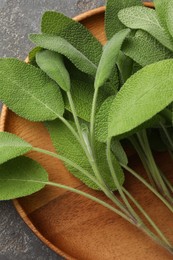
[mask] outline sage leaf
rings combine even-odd
[[[22,155],[32,150],[32,146],[28,143],[19,137],[13,134],[6,132],[0,132],[0,164],[1,164],[9,160]]]
[[[112,138],[111,146],[111,150],[115,156],[118,161],[119,162],[125,165],[129,164],[128,163],[128,159],[126,154],[120,142],[120,140],[119,142],[116,138]]]
[[[120,135],[129,131],[140,125],[151,118],[162,110],[167,106],[173,101],[173,59],[158,62],[147,66],[140,70],[135,74],[129,78],[121,89],[116,96],[111,106],[109,115],[108,126],[108,137],[116,136]]]
[[[173,58],[173,53],[161,44],[152,36],[146,32],[141,30],[138,30],[135,35],[135,37],[130,37],[125,40],[122,47],[122,51],[128,56],[143,67],[145,66],[161,60]]]
[[[43,14],[41,26],[42,33],[51,34],[59,36],[65,39],[70,43],[79,51],[84,54],[87,58],[97,65],[99,62],[101,56],[102,50],[102,46],[100,42],[96,39],[86,27],[61,13],[56,12],[52,11],[48,11]]]
[[[130,32],[130,30],[128,29],[124,29],[114,35],[108,42],[104,47],[102,56],[101,57],[97,70],[96,74],[95,81],[94,85],[97,90],[100,87],[104,84],[111,74],[112,70],[115,65],[117,61],[118,57],[122,44],[124,40]]]
[[[112,38],[114,34],[121,30],[125,28],[125,27],[118,18],[118,12],[123,9],[127,7],[129,7],[139,5],[139,6],[142,5],[142,1],[140,0],[107,0],[105,16],[105,29],[108,40]]]
[[[173,0],[169,0],[168,3],[167,10],[167,14],[166,12],[165,17],[167,25],[168,30],[172,37],[173,37]]]
[[[29,37],[32,42],[41,47],[61,54],[68,58],[78,69],[90,75],[95,76],[97,66],[89,60],[85,55],[76,49],[76,48],[63,38],[54,35],[40,34],[31,34]]]
[[[108,134],[108,121],[109,111],[112,103],[115,97],[116,96],[110,96],[104,101],[100,107],[99,111],[96,113],[95,124],[95,135],[96,139],[100,142],[106,142]]]
[[[57,82],[60,87],[65,91],[69,91],[70,89],[70,79],[69,74],[64,64],[62,55],[58,53],[47,50],[43,50],[45,51],[37,52],[36,57],[36,61],[39,67],[52,79]]]
[[[155,38],[163,45],[168,48],[168,49],[173,50],[173,43],[172,39],[165,29],[162,27],[157,18],[157,14],[156,14],[155,10],[144,7],[136,6],[134,7],[126,8],[122,10],[118,13],[118,16],[121,22],[128,27],[132,29],[141,29],[148,32],[150,34]]]
[[[133,73],[134,65],[133,59],[132,59],[127,56],[121,51],[120,51],[118,56],[117,63],[118,68],[120,72],[121,77],[121,81],[124,83]]]
[[[71,79],[71,93],[78,117],[88,122],[90,122],[91,111],[93,96],[94,94],[93,81],[85,81],[81,79]],[[102,89],[101,90],[98,95],[97,106],[97,110],[99,109],[104,100],[108,97],[109,93],[108,91],[108,93]],[[64,99],[65,107],[67,110],[71,112],[71,108],[68,100],[67,95],[64,95]]]
[[[25,157],[21,157],[14,159],[7,162],[1,165],[0,166],[0,200],[6,200],[13,199],[29,195],[34,193],[38,191],[44,187],[46,182],[48,181],[48,176],[46,172],[42,167],[41,165],[29,158]]]
[[[17,114],[23,117],[32,121],[37,121],[52,120],[58,117],[63,115],[64,110],[64,106],[60,90],[59,91],[58,85],[47,76],[41,70],[23,62],[15,59],[9,58],[0,59],[0,100],[4,102],[7,106]]]
[[[172,2],[169,0],[154,0],[155,12],[156,10],[157,17],[160,23],[164,28],[164,29],[168,31],[167,21],[165,20],[167,20],[168,10],[168,6],[169,2]]]
[[[78,142],[69,130],[63,123],[58,120],[54,120],[46,123],[46,126],[50,134],[52,141],[57,153],[69,159],[77,164],[89,172],[93,177],[94,175],[93,171],[83,150]],[[106,145],[102,143],[97,142],[95,145],[96,156],[96,160],[101,174],[107,185],[111,190],[117,190],[114,184],[110,173],[109,168],[105,159],[106,157]],[[79,179],[89,187],[96,190],[100,189],[96,184],[82,173],[70,166],[65,164],[68,169],[73,175]],[[124,175],[122,171],[118,171],[117,174],[120,184],[123,184],[124,180]],[[71,123],[73,127],[75,127],[73,123]]]

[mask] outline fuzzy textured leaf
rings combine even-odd
[[[125,8],[118,13],[118,16],[121,22],[128,27],[132,29],[141,29],[148,32],[150,34],[155,38],[163,45],[168,48],[168,49],[173,50],[173,41],[169,34],[167,32],[161,25],[158,20],[155,10],[144,7],[137,6],[135,7]]]
[[[44,33],[51,34],[59,36],[65,39],[81,52],[90,60],[95,64],[97,65],[99,62],[101,56],[102,50],[102,46],[100,42],[92,35],[90,31],[86,29],[86,27],[61,13],[56,12],[52,11],[48,11],[46,12],[45,12],[42,18],[41,29],[43,34]]]
[[[116,140],[116,138],[113,138],[111,144],[111,150],[115,156],[118,161],[119,162],[125,165],[129,164],[128,163],[128,159],[126,154],[120,142],[121,141]]]
[[[9,58],[4,59],[0,59],[0,100],[4,102],[7,106],[17,114],[23,117],[32,121],[37,121],[52,120],[58,117],[63,115],[64,110],[64,106],[60,90],[59,91],[58,85],[47,76],[41,70],[23,62],[15,59]]]
[[[67,41],[65,39],[58,36],[45,34],[31,34],[29,37],[32,42],[41,47],[61,54],[68,58],[78,69],[90,75],[95,76],[97,66],[89,60],[84,54],[79,51],[72,45]]]
[[[161,60],[173,58],[173,53],[157,41],[156,39],[146,32],[141,30],[138,30],[135,36],[136,37],[130,37],[124,41],[124,43],[122,47],[123,52],[132,59],[139,64],[144,67],[145,66]]]
[[[125,27],[118,18],[118,12],[123,9],[127,7],[129,7],[139,5],[139,6],[142,5],[142,1],[140,0],[107,0],[105,16],[105,28],[106,34],[108,39],[111,39],[115,33],[125,28]]]
[[[14,159],[7,162],[1,165],[0,166],[0,200],[6,200],[13,199],[29,195],[38,191],[44,187],[46,182],[48,181],[48,176],[46,172],[42,167],[41,165],[29,158],[25,157],[20,157],[15,159]]]
[[[116,96],[110,96],[103,102],[99,110],[96,114],[95,123],[95,135],[96,139],[100,142],[106,142],[108,134],[108,118],[111,105],[115,97]]]
[[[59,154],[66,157],[67,158],[76,163],[82,167],[94,176],[94,174],[86,156],[83,151],[83,150],[80,145],[76,140],[74,136],[71,133],[66,126],[58,120],[54,120],[56,121],[47,122],[46,125],[50,134],[52,141],[57,152]],[[107,163],[106,159],[105,161],[106,155],[106,145],[102,143],[96,143],[95,147],[97,158],[98,166],[101,173],[104,179],[108,186],[112,190],[116,190],[116,187],[115,187],[111,176],[109,170]],[[68,165],[66,165],[66,166],[73,175],[78,178],[88,186],[93,189],[99,189],[97,185],[87,177],[85,176],[80,172],[72,167]],[[124,180],[124,176],[122,172],[123,171],[118,171],[117,174],[120,183],[123,184]],[[74,126],[74,124],[71,125]]]
[[[64,64],[63,58],[61,54],[47,50],[43,50],[45,51],[38,52],[36,55],[36,61],[39,67],[52,79],[57,82],[60,87],[65,91],[69,91],[70,89],[70,79],[69,74]]]
[[[1,164],[9,160],[22,155],[32,150],[32,146],[28,143],[19,137],[13,134],[6,132],[0,132],[0,164]]]
[[[120,135],[129,131],[140,125],[151,118],[170,104],[173,100],[173,59],[161,61],[150,65],[145,67],[129,78],[121,89],[116,96],[111,106],[108,123],[108,137],[116,136]]]
[[[94,85],[96,89],[104,85],[104,84],[107,80],[111,74],[112,71],[117,61],[120,50],[123,42],[127,36],[130,32],[130,30],[128,29],[124,29],[114,35],[108,42],[104,47],[102,56],[101,57],[97,70],[96,74],[95,81]]]
[[[159,21],[160,23],[164,28],[164,29],[168,31],[167,25],[167,21],[165,20],[167,20],[168,10],[168,3],[172,1],[168,0],[154,0],[154,4],[156,13]]]
[[[172,37],[173,37],[173,0],[170,0],[168,1],[167,12],[165,16],[167,26],[168,30]]]

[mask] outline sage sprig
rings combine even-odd
[[[144,185],[173,213],[173,185],[155,162],[153,149],[163,149],[167,151],[169,156],[173,159],[173,114],[172,110],[173,98],[173,42],[172,1],[162,0],[156,0],[156,10],[151,10],[141,6],[141,1],[137,0],[114,1],[108,0],[106,9],[105,28],[108,41],[104,48],[85,27],[62,14],[50,11],[43,14],[41,28],[43,34],[31,34],[29,39],[37,45],[30,53],[30,65],[12,58],[0,59],[0,99],[12,110],[20,116],[32,121],[40,121],[44,123],[50,135],[55,151],[51,152],[32,145],[15,135],[7,132],[0,133],[0,200],[11,199],[28,195],[38,191],[48,185],[68,190],[86,197],[106,207],[143,231],[156,242],[173,254],[173,246],[165,235],[142,207],[124,186],[125,177],[124,169],[131,174]],[[111,204],[72,187],[49,181],[47,173],[42,166],[27,157],[27,153],[31,151],[41,153],[62,161],[73,175],[92,189],[102,191],[109,199]],[[122,144],[130,142],[136,150],[143,164],[147,174],[146,180],[141,175],[130,168],[126,147]],[[156,145],[152,137],[157,132]]]

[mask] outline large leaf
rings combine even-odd
[[[38,65],[51,79],[55,80],[58,84],[63,90],[68,91],[70,90],[70,79],[69,74],[64,64],[63,58],[61,54],[47,50],[43,50],[45,51],[41,51],[36,54],[36,61]]]
[[[156,39],[146,32],[141,30],[138,30],[135,36],[136,37],[130,37],[126,39],[122,47],[122,49],[124,53],[135,61],[142,66],[145,66],[158,61],[166,59],[169,59],[173,57],[173,53],[157,41]]]
[[[0,166],[0,200],[6,200],[13,199],[29,195],[38,191],[44,187],[46,182],[48,181],[48,177],[46,171],[36,162],[31,159],[24,157],[21,157],[14,159],[7,162],[1,165]]]
[[[65,39],[81,52],[90,60],[95,64],[98,64],[102,51],[102,46],[98,40],[92,35],[90,31],[87,30],[85,26],[84,26],[80,23],[75,21],[61,13],[59,13],[51,11],[46,11],[48,12],[45,12],[42,18],[42,22],[41,27],[43,33],[51,34],[59,36]]]
[[[125,8],[119,12],[118,16],[121,22],[128,27],[132,29],[141,29],[148,32],[150,34],[155,38],[163,45],[168,48],[168,49],[173,50],[173,41],[172,39],[165,29],[162,27],[157,18],[157,14],[156,14],[155,10],[144,7],[141,7],[137,6],[135,7]]]
[[[125,28],[125,27],[120,21],[118,18],[118,12],[123,9],[127,7],[135,6],[138,5],[142,5],[142,1],[140,0],[107,0],[105,18],[105,28],[106,34],[108,39],[111,39],[115,33]]]
[[[1,164],[9,160],[24,154],[32,150],[32,146],[28,143],[19,137],[13,134],[6,132],[0,132],[0,164]]]
[[[8,58],[6,59],[0,59],[0,100],[4,102],[9,108],[19,115],[32,121],[38,121],[51,120],[63,115],[64,107],[62,97],[58,85],[47,76],[39,69],[33,66],[20,61],[15,59]]]
[[[52,141],[57,153],[69,159],[85,169],[86,170],[87,170],[93,177],[94,175],[93,171],[83,150],[78,142],[72,134],[65,125],[58,120],[57,120],[46,123],[46,125],[51,136]],[[96,143],[95,148],[96,154],[96,158],[100,172],[105,181],[107,185],[111,190],[115,190],[116,188],[114,185],[112,178],[110,174],[108,164],[107,166],[106,153],[106,145],[101,143]],[[93,189],[99,189],[99,188],[94,182],[77,170],[70,166],[66,164],[66,166],[73,175],[78,178],[88,186]],[[117,174],[120,183],[122,184],[124,180],[124,176],[122,171],[119,168]],[[116,160],[114,161],[113,159],[114,165],[116,165]]]
[[[49,50],[57,52],[63,55],[69,59],[78,69],[84,72],[93,76],[95,76],[97,66],[89,60],[84,54],[79,51],[72,45],[67,41],[65,39],[58,36],[53,35],[41,34],[31,34],[29,37],[32,42],[41,47]]]
[[[127,132],[133,129],[151,118],[155,115],[162,110],[173,101],[173,59],[158,62],[147,66],[139,71],[126,81],[126,82],[117,95],[112,103],[109,116],[108,135],[109,137],[113,136],[117,136]]]
[[[108,80],[114,67],[117,61],[120,50],[123,42],[127,36],[130,32],[130,30],[128,29],[124,29],[114,35],[108,42],[104,47],[102,56],[101,57],[97,70],[96,74],[95,81],[94,85],[96,89],[97,89],[105,84],[104,83]]]

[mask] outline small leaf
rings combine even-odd
[[[103,85],[109,77],[117,61],[120,50],[123,42],[127,36],[130,32],[130,30],[128,29],[124,29],[113,36],[104,47],[102,56],[101,57],[96,74],[95,81],[94,85],[96,89],[97,89]]]
[[[69,91],[70,89],[70,78],[67,70],[64,64],[62,55],[48,50],[43,50],[45,51],[38,52],[36,55],[36,61],[39,67],[52,79],[57,82],[60,87],[65,91]]]
[[[125,82],[133,73],[133,67],[134,63],[132,59],[127,56],[121,51],[120,51],[118,56],[117,65],[120,72],[121,78],[123,83],[125,83]]]
[[[168,3],[172,1],[168,0],[154,0],[154,4],[156,13],[159,21],[160,23],[164,28],[164,29],[168,31],[167,25],[167,21],[165,20],[167,20],[168,10]]]
[[[41,166],[41,165],[29,158],[25,157],[20,157],[15,159],[14,159],[7,162],[1,165],[0,166],[0,200],[6,200],[13,199],[29,195],[38,191],[44,187],[46,182],[48,181],[48,176],[46,172]]]
[[[108,137],[116,136],[120,135],[129,131],[133,129],[151,118],[162,110],[167,106],[173,101],[173,87],[172,83],[173,79],[173,59],[169,59],[171,60],[166,60],[146,66],[128,79],[116,96],[111,106],[108,123]]]
[[[90,60],[95,64],[97,65],[99,62],[101,55],[102,51],[102,47],[101,43],[97,40],[85,26],[78,22],[77,22],[61,13],[56,12],[52,11],[48,11],[43,14],[41,26],[42,33],[51,34],[59,36],[63,38],[73,45],[76,49],[82,53]]]
[[[88,122],[90,121],[91,110],[93,97],[94,91],[93,85],[93,81],[85,81],[81,79],[71,79],[71,94],[76,108],[77,116]],[[100,106],[105,99],[108,95],[108,93],[102,89],[101,90],[98,95],[97,105],[97,109],[99,109]],[[68,99],[66,95],[64,95],[64,99],[65,107],[67,110],[71,112],[71,107],[70,107]]]
[[[0,164],[1,164],[9,160],[22,155],[32,150],[32,146],[28,143],[19,137],[13,134],[6,132],[0,132]]]
[[[173,37],[173,0],[169,0],[168,2],[167,11],[165,15],[165,18],[167,25],[168,30],[172,37]]]
[[[8,58],[4,59],[0,59],[0,100],[4,102],[7,106],[17,114],[23,117],[32,121],[37,121],[52,120],[58,117],[63,115],[64,107],[62,97],[58,85],[47,76],[39,69],[33,66],[20,61],[15,59]]]
[[[129,7],[138,5],[142,5],[142,1],[140,0],[125,0],[127,1],[119,0],[107,0],[105,16],[105,29],[107,38],[110,39],[112,38],[114,34],[125,28],[125,27],[120,21],[118,18],[118,12],[123,9]]]
[[[40,47],[37,46],[35,47],[30,51],[28,56],[29,58],[29,64],[33,65],[34,66],[38,67],[38,66],[35,59],[36,57],[37,52],[41,52],[39,51],[44,50]]]
[[[138,63],[139,64],[144,67],[145,66],[165,59],[169,59],[173,57],[173,53],[157,41],[156,39],[146,32],[141,30],[138,30],[135,36],[136,37],[130,37],[124,41],[124,43],[122,47],[122,51],[128,56]]]
[[[111,105],[115,97],[116,96],[110,96],[103,102],[99,110],[96,115],[95,122],[95,135],[96,139],[100,142],[106,142],[108,134],[108,118]]]
[[[120,140],[119,142],[116,138],[112,138],[111,145],[111,150],[115,156],[118,161],[119,162],[125,165],[129,164],[128,163],[128,159],[126,154],[120,142]]]
[[[168,49],[173,50],[173,42],[170,36],[167,32],[160,24],[157,18],[157,14],[156,14],[155,10],[144,7],[135,6],[135,7],[126,8],[122,10],[118,13],[118,16],[121,22],[128,27],[132,29],[141,29],[148,32],[150,34],[155,38],[163,45],[168,48]]]
[[[86,56],[79,51],[72,45],[64,39],[58,36],[53,35],[41,34],[31,34],[30,37],[29,37],[32,42],[43,48],[60,53],[61,54],[68,58],[78,69],[90,75],[95,76],[96,70],[96,65],[89,60]]]
[[[56,121],[47,122],[46,125],[50,134],[53,143],[57,153],[69,159],[85,169],[86,170],[93,176],[95,176],[94,175],[93,171],[83,150],[78,142],[65,125],[58,120],[54,120]],[[116,187],[114,185],[112,178],[110,174],[108,164],[107,166],[106,153],[106,145],[98,142],[95,144],[96,158],[98,165],[99,170],[107,185],[112,190],[116,190]],[[93,189],[94,189],[98,190],[99,188],[94,182],[77,170],[70,166],[66,164],[65,164],[68,169],[74,176],[78,178],[88,186]],[[117,172],[117,173],[119,181],[121,184],[124,182],[124,176],[121,170]],[[114,160],[114,157],[113,160],[114,164],[116,164]],[[74,124],[71,125],[74,126]]]

